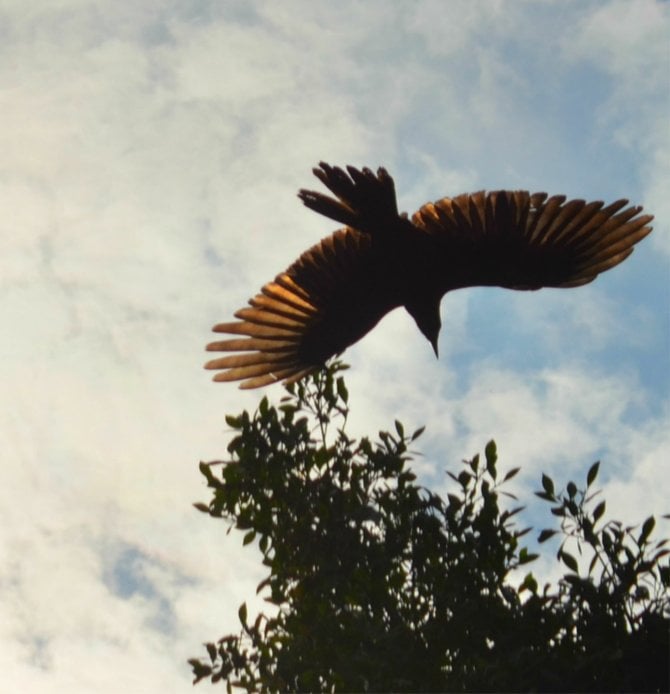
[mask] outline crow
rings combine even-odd
[[[308,208],[345,225],[302,254],[286,271],[280,274],[234,315],[239,320],[216,325],[212,331],[239,337],[210,343],[207,351],[238,353],[210,360],[204,368],[217,370],[214,381],[242,381],[240,388],[256,388],[280,381],[291,383],[317,369],[368,333],[388,312],[403,305],[438,355],[441,298],[448,291],[471,286],[494,286],[519,290],[535,290],[545,287],[576,287],[591,282],[597,275],[617,265],[632,253],[634,245],[650,232],[651,215],[641,215],[642,208],[622,199],[609,205],[526,191],[485,191],[449,197],[422,206],[412,217],[398,213],[394,182],[385,169],[346,167],[346,171],[322,162],[312,172],[336,197],[302,189],[297,195]]]

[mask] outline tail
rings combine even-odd
[[[384,168],[379,168],[376,175],[367,167],[360,170],[348,165],[345,170],[320,162],[319,167],[312,170],[314,174],[336,197],[330,197],[322,193],[301,189],[297,195],[307,207],[320,214],[363,232],[373,233],[378,229],[396,221],[398,214],[394,181]]]

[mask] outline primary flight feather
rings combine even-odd
[[[214,381],[242,381],[240,388],[255,388],[279,381],[292,382],[318,368],[369,332],[387,312],[404,305],[437,354],[437,341],[441,325],[439,309],[442,296],[450,290],[472,286],[495,286],[529,291],[545,287],[576,287],[592,281],[597,275],[621,263],[633,250],[633,246],[650,232],[651,215],[641,215],[642,208],[621,199],[609,205],[523,191],[476,192],[425,204],[411,218],[398,214],[393,178],[381,167],[375,175],[370,169],[340,168],[321,163],[313,172],[336,197],[302,189],[298,195],[307,207],[345,225],[302,254],[286,271],[280,274],[234,315],[238,320],[214,326],[213,331],[238,337],[208,344],[207,351],[234,353],[209,361],[205,368],[217,370]]]

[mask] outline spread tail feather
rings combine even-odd
[[[301,189],[298,196],[307,207],[320,214],[363,232],[374,233],[380,228],[392,223],[398,218],[398,214],[394,181],[384,168],[379,168],[376,175],[367,167],[360,170],[348,165],[346,170],[320,162],[319,167],[312,170],[314,174],[336,197],[332,197],[318,192]]]

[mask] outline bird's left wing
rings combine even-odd
[[[237,321],[216,325],[213,331],[235,335],[240,337],[208,344],[207,351],[238,353],[214,359],[206,364],[206,369],[217,370],[214,381],[243,381],[240,386],[244,389],[264,386],[278,381],[293,382],[321,366],[330,357],[342,351],[369,331],[391,307],[392,292],[384,291],[385,280],[375,260],[370,236],[349,228],[338,230],[304,253],[289,268],[263,287],[260,293],[249,301],[250,306],[235,312]]]
[[[587,203],[583,200],[566,200],[565,196],[548,197],[545,193],[530,194],[525,191],[495,191],[460,195],[424,205],[412,218],[412,223],[424,232],[434,249],[427,261],[426,273],[435,276],[435,284],[441,292],[468,286],[498,286],[515,289],[537,289],[543,287],[573,287],[589,283],[599,274],[617,265],[632,253],[634,245],[650,232],[651,215],[641,215],[641,207],[627,206],[628,200],[619,200],[607,206],[600,201]]]

